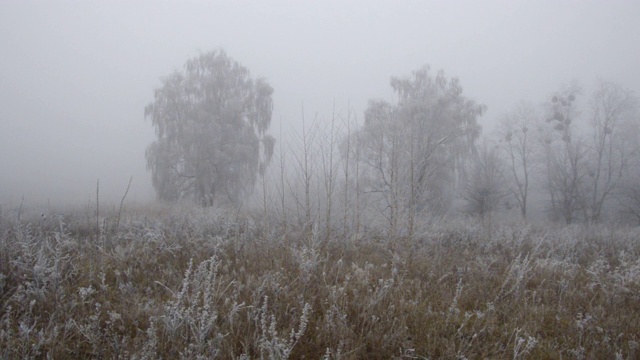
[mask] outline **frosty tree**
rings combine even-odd
[[[272,87],[262,79],[251,79],[248,69],[226,55],[225,51],[219,50],[200,55],[187,61],[182,71],[176,71],[162,80],[162,86],[155,90],[154,101],[145,107],[145,118],[150,118],[158,138],[146,150],[147,167],[152,173],[152,182],[159,200],[174,201],[181,199],[190,199],[204,206],[211,206],[220,201],[233,204],[239,203],[244,195],[251,190],[259,174],[263,174],[271,158],[275,142],[274,138],[266,133],[270,125],[272,114]]]
[[[543,142],[544,154],[546,165],[547,189],[549,193],[550,209],[553,218],[563,218],[567,224],[573,223],[579,215],[580,210],[584,210],[584,182],[587,175],[587,155],[588,149],[576,129],[575,121],[579,119],[580,114],[576,102],[577,97],[581,92],[581,88],[575,83],[555,94],[547,104],[547,121],[548,125],[541,138]]]
[[[491,223],[491,213],[496,211],[500,206],[500,202],[508,193],[504,171],[504,163],[500,157],[496,147],[491,146],[485,141],[472,156],[467,176],[466,183],[462,191],[462,197],[466,202],[466,209],[469,214],[477,216],[484,221],[489,214],[489,226]]]
[[[536,149],[531,140],[530,129],[534,128],[539,122],[535,107],[527,102],[521,102],[512,111],[502,116],[497,134],[499,138],[500,149],[504,157],[507,164],[506,173],[508,180],[507,185],[512,196],[520,209],[522,219],[526,221],[529,196],[533,172],[537,169],[538,164],[535,160],[535,151]]]
[[[587,220],[591,222],[599,222],[602,218],[607,203],[619,188],[637,163],[638,150],[637,139],[638,118],[637,113],[637,99],[633,92],[615,83],[599,79],[596,84],[596,90],[592,95],[590,120],[592,140],[590,146],[587,183],[587,190]],[[626,194],[633,199],[633,192]],[[624,195],[622,204],[629,204],[624,201]]]
[[[409,78],[392,78],[391,85],[398,98],[396,104],[380,101],[371,101],[366,111],[364,124],[359,131],[360,160],[365,166],[363,172],[367,182],[367,192],[381,194],[383,212],[392,232],[398,227],[399,218],[407,216],[409,234],[413,231],[414,214],[426,211],[442,211],[447,209],[453,184],[463,162],[472,151],[481,129],[476,119],[483,114],[484,107],[462,95],[462,87],[457,79],[447,79],[442,71],[433,76],[429,72],[429,68],[425,66],[413,72]]]

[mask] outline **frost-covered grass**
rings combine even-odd
[[[116,229],[115,213],[96,221],[90,213],[16,219],[15,213],[5,211],[0,219],[0,359],[55,358],[162,359],[438,359],[498,359],[636,359],[640,354],[640,230],[572,227],[547,231],[526,226],[497,227],[489,234],[478,225],[431,224],[420,237],[392,241],[375,233],[327,238],[322,228],[301,229],[234,217],[228,213],[182,208],[127,212]]]

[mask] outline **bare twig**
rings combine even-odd
[[[18,212],[17,219],[18,223],[20,223],[21,217],[24,201],[24,195],[22,195],[20,206]]]
[[[131,176],[127,187],[125,192],[121,200],[117,218],[116,225],[116,230],[118,230],[121,217],[121,213],[123,208],[123,204],[126,197],[129,191],[132,180],[132,176]]]
[[[96,195],[96,232],[97,242],[101,241],[100,240],[100,235],[99,216],[99,179],[97,180]]]

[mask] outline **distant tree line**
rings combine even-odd
[[[534,190],[536,197],[546,193],[545,210],[551,220],[558,220],[569,224],[577,222],[597,223],[606,220],[629,220],[632,216],[639,220],[640,203],[633,201],[632,192],[640,186],[639,174],[640,166],[640,137],[639,133],[640,119],[637,109],[638,101],[633,92],[611,82],[599,79],[592,94],[584,98],[582,88],[574,83],[552,94],[539,109],[527,103],[521,103],[511,112],[504,115],[495,138],[506,165],[507,177],[512,199],[519,205],[523,219],[527,218],[530,194]]]
[[[405,77],[393,77],[390,82],[396,96],[394,101],[370,100],[361,123],[351,108],[333,113],[330,119],[305,120],[302,113],[303,130],[287,143],[280,143],[276,152],[275,139],[269,134],[272,112],[272,88],[264,79],[252,79],[248,70],[219,50],[200,55],[188,61],[182,71],[177,71],[163,79],[145,113],[155,127],[157,138],[148,148],[146,157],[158,198],[164,201],[190,200],[204,206],[239,205],[257,197],[266,217],[276,218],[284,225],[293,221],[308,226],[324,223],[326,229],[341,229],[345,235],[357,234],[364,228],[383,225],[392,237],[413,236],[424,219],[460,214],[478,217],[483,222],[516,210],[522,220],[527,221],[533,209],[553,221],[591,223],[615,220],[640,221],[640,121],[637,98],[633,92],[609,81],[598,80],[592,94],[585,96],[581,87],[574,83],[553,93],[538,107],[524,101],[502,116],[497,131],[484,135],[478,122],[486,107],[465,96],[459,80],[446,77],[442,71],[433,74],[426,65]],[[276,167],[267,168],[276,154]],[[258,180],[262,186],[254,192]]]

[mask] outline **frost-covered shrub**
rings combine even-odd
[[[0,358],[120,358],[143,359],[172,358],[266,359],[323,358],[327,359],[392,358],[634,358],[638,353],[640,274],[640,246],[637,229],[574,226],[560,229],[545,229],[532,226],[496,226],[489,237],[482,224],[438,220],[416,226],[416,236],[392,241],[374,230],[345,238],[317,227],[303,228],[254,223],[231,212],[186,208],[155,208],[127,212],[117,228],[106,226],[98,243],[95,233],[95,219],[83,212],[47,216],[47,222],[26,215],[19,221],[3,210],[0,232]],[[115,214],[104,211],[105,224],[110,224]]]

